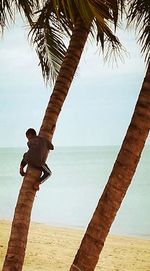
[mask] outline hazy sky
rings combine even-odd
[[[104,64],[97,47],[93,47],[89,42],[86,47],[68,96],[66,100],[57,124],[53,141],[55,146],[70,146],[93,145],[116,145],[121,144],[131,118],[133,111],[142,83],[145,73],[145,66],[140,53],[139,47],[136,43],[134,34],[130,32],[121,32],[119,36],[123,44],[130,55],[124,58],[124,63],[118,62],[118,67]],[[45,86],[38,63],[38,59],[34,51],[29,44],[23,26],[17,25],[6,32],[0,43],[0,58],[1,62],[0,69],[0,122],[1,136],[0,147],[14,146],[25,146],[26,142],[24,134],[29,127],[33,127],[39,131],[41,123],[52,88]]]

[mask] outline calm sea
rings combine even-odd
[[[112,146],[106,147],[72,147],[57,148],[50,154],[47,162],[53,172],[52,177],[43,184],[36,197],[32,213],[32,221],[47,223],[52,225],[85,228],[90,220],[99,198],[104,188],[112,169],[119,147]],[[141,159],[130,187],[127,193],[111,229],[111,234],[139,236],[150,239],[150,146],[146,146],[142,154]],[[18,193],[21,185],[22,179],[18,172],[19,164],[25,149],[17,148],[0,148],[0,219],[12,219]]]

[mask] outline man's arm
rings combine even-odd
[[[20,174],[21,176],[25,176],[26,173],[24,172],[24,168],[27,164],[27,154],[26,152],[23,156],[23,158],[20,164]]]

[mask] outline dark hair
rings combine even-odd
[[[29,136],[27,135],[32,134],[34,136],[36,136],[36,132],[33,128],[29,128],[26,132],[26,136]]]

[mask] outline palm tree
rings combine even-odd
[[[101,44],[103,51],[105,43],[111,44],[114,51],[120,50],[120,44],[108,25],[112,22],[116,27],[118,16],[118,1],[106,1],[108,2],[90,0],[80,1],[76,1],[68,0],[64,5],[64,1],[52,1],[43,1],[44,5],[41,9],[41,11],[36,13],[35,16],[37,20],[32,25],[33,34],[32,39],[36,46],[40,59],[40,63],[42,67],[44,76],[48,79],[51,75],[49,68],[52,60],[56,73],[59,70],[56,82],[46,110],[42,125],[39,134],[44,137],[51,140],[54,132],[57,120],[72,81],[87,39],[89,32],[91,32],[95,37],[95,29],[97,32],[97,41]],[[19,195],[14,215],[8,247],[2,271],[9,271],[14,270],[21,271],[24,260],[32,208],[35,196],[35,192],[32,188],[34,181],[39,178],[40,172],[33,168],[28,167],[27,174],[24,179]],[[60,70],[58,69],[61,59],[55,60],[55,55],[58,50],[57,45],[58,38],[57,31],[61,29],[66,33],[71,34],[69,45],[62,63]],[[60,57],[63,55],[64,45],[61,40],[59,44],[62,50],[60,53]],[[51,58],[49,58],[49,51],[52,50]],[[52,77],[54,74],[52,71]]]
[[[145,59],[147,63],[147,70],[135,108],[132,118],[125,137],[107,184],[102,194],[92,218],[88,226],[72,265],[69,271],[75,271],[79,270],[90,271],[94,270],[99,258],[99,255],[104,245],[105,240],[109,232],[111,226],[119,209],[124,197],[131,182],[140,158],[146,140],[150,129],[150,49],[150,2],[147,0],[132,0],[127,2],[129,6],[128,17],[128,24],[134,23],[140,34],[139,41],[142,45],[141,53],[145,53]]]

